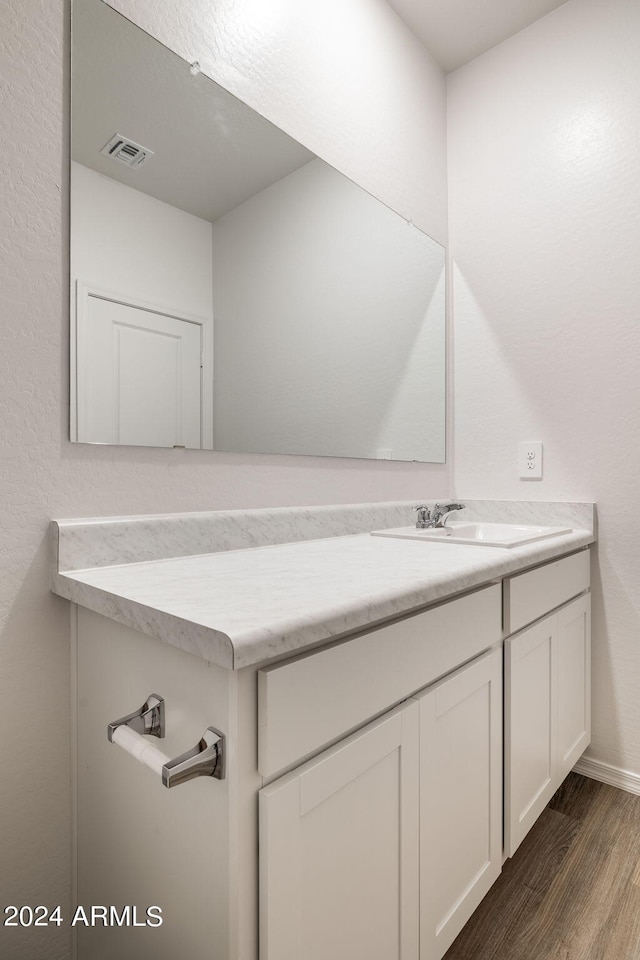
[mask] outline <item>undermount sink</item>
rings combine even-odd
[[[572,532],[571,528],[503,523],[454,521],[441,528],[430,528],[420,529],[413,526],[373,531],[372,536],[417,540],[425,540],[446,543],[472,544],[499,547],[512,547]]]

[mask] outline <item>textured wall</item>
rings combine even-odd
[[[594,733],[590,756],[640,774],[640,556],[634,498],[640,466],[640,273],[640,179],[637,174],[640,151],[640,4],[635,0],[573,0],[449,77],[450,240],[455,264],[455,434],[456,486],[459,496],[597,500],[600,520],[599,571],[594,583]],[[537,483],[517,480],[517,443],[531,438],[544,441],[544,479]]]
[[[416,465],[79,446],[68,444],[68,225],[68,8],[64,0],[0,0],[0,118],[3,134],[0,149],[0,273],[2,313],[0,328],[0,715],[3,775],[0,779],[0,832],[2,836],[0,903],[69,904],[69,605],[48,593],[47,520],[53,517],[436,497],[448,491],[448,468]],[[272,120],[286,119],[291,133],[314,133],[310,146],[329,159],[345,159],[344,169],[425,228],[433,214],[434,232],[442,240],[445,220],[442,76],[381,0],[351,0],[347,3],[229,3],[120,0],[120,8],[150,19],[164,36],[194,58],[211,46],[201,26],[224,20],[225,68]],[[12,960],[57,960],[67,955],[68,928],[0,931],[0,953]],[[424,185],[424,168],[432,151],[434,176]],[[311,25],[301,10],[316,14]]]

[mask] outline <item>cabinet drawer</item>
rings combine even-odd
[[[513,633],[586,590],[590,584],[590,550],[585,550],[510,578],[504,580],[504,620],[506,633]]]
[[[339,644],[259,671],[258,682],[259,747],[258,765],[261,776],[269,777],[326,746],[488,648],[501,637],[501,586],[493,584],[478,591],[356,636]]]

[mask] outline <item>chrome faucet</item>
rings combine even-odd
[[[451,512],[458,510],[464,509],[465,505],[454,501],[448,501],[444,503],[436,503],[432,510],[427,506],[423,504],[419,505],[414,508],[417,512],[416,528],[420,529],[437,528],[444,528]]]

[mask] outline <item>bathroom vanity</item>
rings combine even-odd
[[[55,522],[53,591],[72,601],[77,700],[76,903],[137,907],[138,926],[101,925],[78,929],[78,960],[187,957],[195,960],[440,960],[586,746],[590,736],[590,545],[594,540],[592,504],[537,504],[470,502],[467,513],[475,519],[562,524],[572,532],[511,549],[371,537],[369,531],[411,522],[411,503]],[[165,737],[144,737],[171,758],[193,746],[209,726],[222,733],[219,779],[205,775],[166,790],[160,777],[107,739],[107,724],[140,707],[154,693],[165,700]],[[145,925],[146,910],[161,908],[163,925]]]

